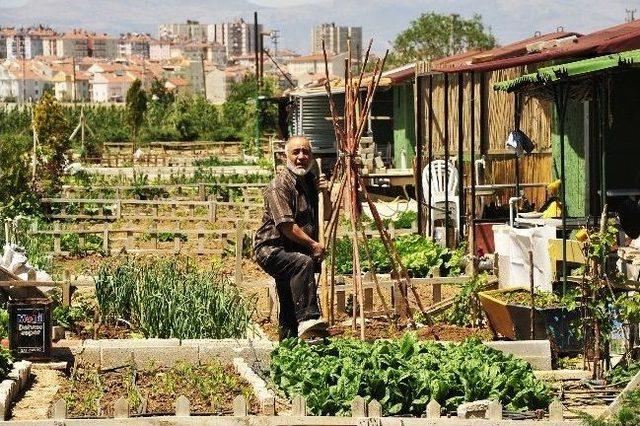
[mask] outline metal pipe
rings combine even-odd
[[[444,73],[444,149],[445,171],[444,175],[445,179],[445,220],[444,224],[445,232],[445,246],[449,248],[449,240],[447,231],[449,223],[449,193],[448,189],[449,181],[449,171],[448,173],[449,165],[449,77],[447,73]]]
[[[464,179],[464,139],[463,105],[464,93],[464,78],[463,73],[459,73],[458,76],[458,154],[458,166],[459,170],[458,189],[459,204],[458,215],[458,221],[460,225],[458,242],[464,240],[465,208]]]
[[[429,181],[428,190],[429,210],[428,233],[429,237],[433,237],[432,216],[432,212],[431,208],[432,202],[432,192],[431,188],[432,184],[432,173],[433,151],[433,104],[432,100],[433,90],[433,75],[429,74],[429,93],[428,97],[429,99],[428,106],[429,110],[428,131],[428,183]]]
[[[475,245],[475,234],[476,202],[475,200],[476,194],[477,164],[475,158],[475,75],[474,71],[471,71],[470,76],[470,156],[470,171],[471,201],[470,199],[471,207],[471,215],[470,226],[471,240]],[[475,256],[475,247],[469,247],[469,251],[472,256]],[[484,163],[484,159],[479,160]]]
[[[510,226],[513,227],[514,225],[514,204],[519,201],[520,201],[522,197],[513,197],[509,198],[509,210]]]
[[[416,186],[415,188],[419,214],[418,215],[418,228],[421,235],[424,235],[423,205],[424,199],[424,191],[422,183],[423,179],[423,147],[424,143],[423,138],[424,113],[423,108],[424,103],[423,94],[423,77],[416,76],[416,79],[414,89],[414,112],[416,117],[415,124],[416,156]]]

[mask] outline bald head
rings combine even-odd
[[[292,147],[297,146],[299,146],[307,148],[311,151],[311,144],[308,138],[299,134],[288,139],[285,145],[285,150],[287,154],[288,155],[291,151]]]
[[[310,141],[305,136],[293,136],[286,142],[285,149],[287,161],[287,167],[295,174],[299,176],[304,176],[311,168],[312,164],[312,153]]]

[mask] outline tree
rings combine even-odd
[[[37,178],[33,184],[36,192],[41,196],[52,196],[61,190],[61,179],[67,160],[67,153],[71,147],[69,139],[69,126],[65,116],[64,108],[54,98],[50,92],[45,92],[35,108],[33,121],[33,125],[38,141],[36,153],[37,161]]]
[[[0,219],[10,217],[14,217],[19,214],[32,214],[35,212],[37,203],[33,196],[33,192],[29,190],[30,172],[30,160],[29,153],[30,141],[28,137],[14,134],[13,135],[5,134],[0,139]]]
[[[175,95],[165,87],[166,79],[162,79],[154,78],[151,84],[150,93],[152,99],[162,104],[167,105],[171,103],[175,100]]]
[[[410,27],[399,34],[395,39],[388,59],[389,65],[400,65],[421,60],[431,60],[456,54],[475,49],[489,49],[495,47],[496,40],[490,29],[483,24],[481,15],[476,14],[470,19],[461,18],[458,14],[445,15],[431,12],[422,14],[419,18],[411,22]]]
[[[147,108],[147,98],[146,93],[142,88],[142,82],[137,78],[132,84],[127,92],[126,99],[126,119],[131,129],[132,139],[132,154],[135,153],[138,133],[143,122],[145,113]]]

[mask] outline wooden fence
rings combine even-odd
[[[174,254],[219,255],[229,253],[235,256],[235,276],[238,283],[242,280],[242,261],[246,238],[252,241],[253,231],[246,229],[244,220],[236,220],[234,229],[222,229],[210,230],[201,225],[196,229],[184,229],[169,227],[164,228],[158,227],[155,221],[149,228],[113,228],[106,224],[103,229],[86,229],[82,227],[68,228],[63,228],[59,222],[54,222],[53,229],[39,229],[35,221],[32,225],[28,233],[33,236],[50,236],[52,245],[50,253],[54,256],[65,256],[93,251],[100,252],[106,255],[114,255],[122,253],[141,254]]]
[[[195,183],[191,184],[165,184],[129,185],[95,185],[88,187],[76,185],[63,185],[62,190],[62,194],[63,198],[72,198],[78,195],[82,198],[93,198],[85,195],[97,193],[101,194],[98,198],[113,198],[117,199],[130,197],[133,191],[146,190],[154,192],[165,192],[168,194],[175,194],[177,197],[182,196],[203,201],[206,201],[212,198],[217,199],[222,198],[224,193],[228,196],[233,193],[239,193],[244,202],[262,202],[262,190],[269,184],[265,183]]]
[[[41,203],[59,207],[59,213],[48,214],[48,219],[65,220],[140,220],[151,219],[157,222],[164,221],[185,222],[200,222],[235,221],[241,218],[247,223],[256,223],[259,219],[263,210],[263,204],[214,201],[153,200],[119,199],[93,199],[43,198]]]

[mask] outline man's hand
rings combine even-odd
[[[324,256],[325,250],[325,246],[317,242],[314,242],[311,247],[312,251],[312,256],[317,259],[321,260]]]
[[[318,178],[316,185],[318,191],[327,191],[329,188],[328,182],[324,173],[321,173]]]

